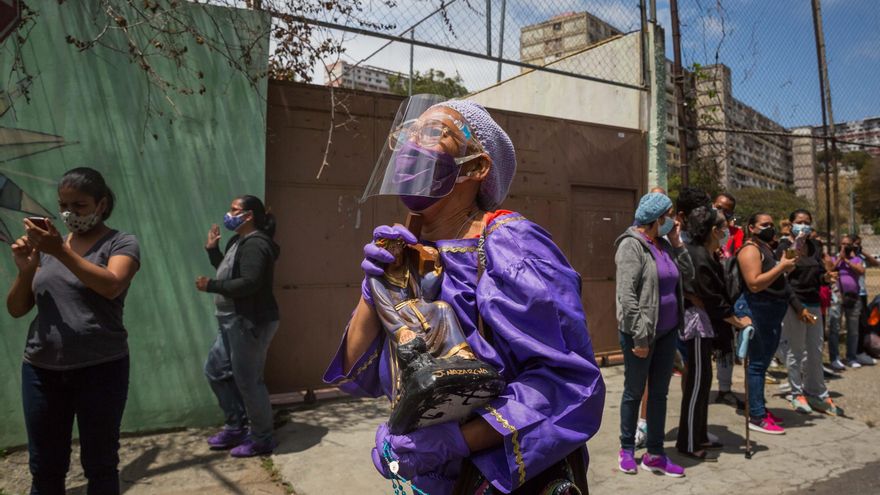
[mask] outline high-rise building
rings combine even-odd
[[[835,137],[849,143],[838,143],[837,148],[843,152],[864,151],[876,157],[880,157],[880,147],[873,146],[880,146],[880,117],[875,117],[859,120],[846,122],[839,124],[835,124]],[[861,146],[860,143],[875,145],[870,147]],[[821,131],[821,127],[815,127],[816,130]]]
[[[404,82],[407,76],[392,71],[365,65],[356,65],[343,61],[338,61],[325,70],[325,85],[330,86],[386,93],[391,93],[390,78],[393,76],[403,78]]]
[[[605,21],[588,12],[570,12],[553,17],[547,21],[526,26],[521,28],[520,41],[520,60],[526,63],[542,66],[588,47],[607,38],[621,34],[621,31]]]
[[[793,136],[791,140],[792,151],[793,181],[796,194],[808,200],[811,204],[816,205],[817,187],[817,161],[816,157],[817,147],[816,141],[812,136],[814,130],[810,127],[794,128],[792,132]]]
[[[697,134],[698,150],[695,158],[709,161],[716,166],[720,185],[728,190],[746,187],[757,187],[769,189],[787,188],[793,185],[793,174],[791,150],[791,138],[771,135],[698,130]],[[733,97],[730,69],[723,64],[701,67],[702,74],[693,78],[695,82],[696,101],[695,110],[697,127],[704,127],[732,129],[733,128],[785,133],[786,128]]]
[[[738,133],[699,131],[687,133],[689,159],[692,163],[696,160],[710,161],[717,171],[720,185],[727,190],[745,187],[758,187],[776,189],[793,186],[792,145],[789,137]],[[730,70],[726,65],[701,67],[702,74],[698,77],[686,71],[685,76],[694,90],[695,106],[688,112],[687,119],[703,127],[738,128],[785,133],[786,129],[771,119],[733,97]],[[542,65],[575,53],[603,40],[622,33],[608,23],[587,12],[562,14],[544,22],[523,27],[521,31],[521,60],[531,64]],[[678,109],[675,93],[671,61],[667,60],[665,92],[666,103],[665,134],[668,167],[677,167],[681,165]],[[880,141],[880,121],[876,129]]]

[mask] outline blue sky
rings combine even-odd
[[[720,44],[720,61],[731,67],[733,92],[737,98],[786,126],[821,123],[820,93],[818,85],[818,70],[810,0],[722,0],[723,14],[716,9],[716,0],[679,0],[682,26],[682,45],[684,63],[712,63],[723,32],[725,38]],[[834,117],[837,122],[880,116],[880,0],[822,0],[823,18]],[[658,0],[658,18],[665,29],[669,24],[668,1]],[[667,28],[667,52],[671,59],[671,29]]]
[[[720,61],[732,68],[733,93],[737,98],[787,127],[821,124],[820,96],[810,0],[679,0],[684,65],[714,63],[717,48]],[[835,120],[839,122],[880,115],[880,0],[822,0],[824,25]],[[507,0],[506,32],[504,47],[504,57],[519,59],[519,28],[567,12],[591,11],[624,31],[639,29],[638,0]],[[458,0],[448,11],[454,33],[438,18],[433,18],[416,29],[416,38],[473,51],[486,51],[485,0]],[[495,82],[497,64],[435,50],[415,48],[414,70],[440,69],[450,74],[460,73],[469,89],[479,89]],[[435,0],[398,0],[396,8],[387,9],[371,1],[369,18],[393,21],[396,27],[388,31],[397,34],[432,11],[439,2]],[[402,72],[409,71],[409,45],[393,43],[365,63]],[[344,37],[347,52],[343,59],[357,62],[384,44],[384,40],[363,36],[346,35],[336,32],[333,36]],[[668,57],[672,58],[668,0],[657,0],[659,22],[666,28]],[[500,0],[493,0],[492,51],[497,56]],[[504,66],[502,79],[517,74],[518,67]],[[324,78],[320,65],[315,67],[315,82],[322,83]]]

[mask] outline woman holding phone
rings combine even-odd
[[[139,245],[135,236],[112,229],[105,224],[114,209],[115,197],[98,170],[82,167],[66,172],[58,185],[58,203],[62,218],[70,234],[63,237],[49,219],[28,219],[24,220],[26,235],[13,242],[12,251],[18,273],[7,296],[7,310],[15,319],[24,316],[36,306],[37,312],[28,333],[22,366],[22,393],[32,481],[31,494],[64,494],[66,474],[69,468],[73,422],[76,417],[81,448],[81,460],[88,483],[88,493],[119,494],[118,457],[120,424],[127,398],[129,371],[127,332],[123,322],[123,306],[129,286],[140,265]]]
[[[786,433],[779,424],[780,420],[767,409],[764,394],[766,372],[779,344],[782,322],[788,307],[791,290],[784,275],[794,270],[798,257],[783,257],[778,263],[770,246],[776,234],[772,216],[765,213],[755,213],[748,220],[749,239],[739,251],[737,260],[745,287],[743,293],[735,303],[734,310],[737,317],[751,317],[755,332],[748,349],[748,365],[746,378],[748,382],[748,404],[750,416],[749,430],[779,435]]]
[[[833,259],[833,270],[839,274],[837,279],[841,300],[840,304],[841,308],[836,325],[832,324],[829,334],[829,352],[832,362],[836,362],[839,355],[839,329],[842,316],[846,316],[847,330],[846,353],[846,366],[854,369],[862,367],[857,358],[859,326],[862,308],[860,303],[858,279],[865,273],[865,266],[854,250],[852,237],[846,235],[841,237],[839,255]]]
[[[820,288],[834,279],[833,272],[826,272],[821,248],[816,241],[810,238],[812,230],[812,217],[810,211],[799,209],[790,214],[791,234],[780,239],[776,254],[778,258],[797,258],[795,268],[787,276],[792,289],[789,305],[782,327],[782,348],[787,349],[785,357],[792,397],[791,404],[797,412],[808,414],[815,409],[834,415],[841,415],[842,411],[832,400],[825,385],[822,365],[823,343],[823,325],[820,319]]]

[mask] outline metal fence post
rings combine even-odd
[[[677,0],[670,0],[670,9],[672,29],[674,58],[673,71],[675,93],[678,117],[680,158],[680,166],[681,184],[684,188],[689,185],[689,161],[687,145],[685,105],[684,77],[681,62],[681,41],[678,11],[678,4]]]
[[[499,41],[498,58],[499,60],[497,69],[497,73],[496,82],[500,82],[501,78],[503,53],[505,28],[506,6],[507,0],[502,0],[501,7],[501,15],[500,24]]]
[[[486,0],[486,51],[487,55],[492,56],[491,41],[491,23],[492,19],[491,10],[491,0]]]
[[[414,63],[414,28],[410,30],[410,38],[412,42],[410,44],[410,58],[409,73],[408,92],[408,96],[412,96],[413,87],[414,69],[413,71]]]

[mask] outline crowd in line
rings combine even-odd
[[[394,374],[395,348],[377,313],[369,277],[388,277],[385,268],[395,257],[381,246],[391,239],[436,250],[442,275],[436,302],[455,317],[466,339],[459,348],[495,369],[504,378],[505,390],[461,421],[440,422],[402,434],[392,434],[384,422],[376,426],[376,447],[365,457],[382,476],[431,494],[488,495],[495,493],[573,495],[587,494],[588,442],[601,427],[606,387],[594,356],[581,297],[582,280],[547,231],[517,212],[501,209],[516,174],[516,152],[510,137],[482,106],[469,101],[423,98],[424,94],[403,102],[372,177],[378,178],[374,194],[395,195],[424,221],[418,237],[401,225],[377,226],[360,262],[365,281],[338,348],[323,379],[354,395],[397,399],[401,385]],[[720,445],[707,431],[713,356],[719,385],[716,402],[739,403],[732,391],[735,335],[754,330],[746,362],[750,429],[769,434],[785,433],[778,418],[764,404],[765,371],[777,352],[788,366],[792,406],[800,412],[843,413],[829,396],[822,372],[823,322],[827,321],[832,369],[874,364],[864,347],[865,266],[877,263],[861,251],[858,237],[842,237],[838,256],[829,255],[812,230],[812,215],[803,209],[790,213],[790,227],[777,235],[773,217],[757,212],[737,227],[735,197],[724,193],[713,200],[700,190],[684,188],[674,205],[664,191],[654,191],[641,198],[633,223],[616,241],[616,301],[626,378],[620,415],[620,470],[636,474],[635,448],[645,445],[642,468],[680,477],[685,472],[665,455],[663,444],[668,390],[677,353],[684,364],[682,411],[676,448],[685,455],[709,462]],[[11,252],[18,271],[7,296],[7,311],[18,319],[37,309],[28,331],[21,369],[24,417],[27,430],[32,495],[63,494],[76,421],[89,494],[119,494],[119,434],[129,386],[129,352],[122,308],[142,259],[137,238],[107,225],[117,199],[98,170],[83,167],[66,172],[58,184],[58,210],[69,233],[63,236],[49,218],[28,218]],[[213,294],[218,329],[203,369],[224,416],[224,427],[206,442],[240,457],[270,454],[274,448],[271,407],[263,376],[267,350],[279,324],[279,308],[272,293],[274,268],[280,249],[273,239],[276,220],[257,197],[246,195],[233,199],[222,223],[231,235],[223,250],[219,225],[211,228],[204,248],[216,275],[196,277],[194,290]],[[838,336],[845,318],[848,346],[842,361],[837,351]],[[417,284],[407,271],[402,288]]]
[[[842,415],[843,409],[831,399],[825,378],[843,370],[877,364],[868,349],[866,267],[879,265],[876,259],[862,250],[859,236],[842,236],[835,256],[814,230],[812,213],[800,208],[777,224],[770,214],[756,211],[740,225],[736,216],[736,198],[725,192],[713,199],[701,189],[683,187],[675,204],[660,187],[641,198],[633,224],[616,241],[618,322],[625,369],[625,384],[621,402],[619,470],[634,475],[641,468],[675,477],[684,476],[684,469],[665,455],[663,445],[669,383],[675,368],[680,368],[683,392],[676,448],[683,456],[706,462],[718,461],[714,451],[723,447],[707,428],[714,359],[718,389],[713,401],[746,410],[749,430],[777,436],[786,433],[781,419],[765,406],[765,384],[774,380],[766,375],[772,362],[787,367],[788,383],[780,386],[796,412]],[[745,364],[747,403],[732,393],[733,365]],[[749,334],[747,354],[741,362],[735,354],[736,336]],[[841,361],[838,340],[844,320],[846,324],[846,354]],[[830,365],[823,366],[826,327]],[[647,449],[639,464],[634,453],[637,448]]]

